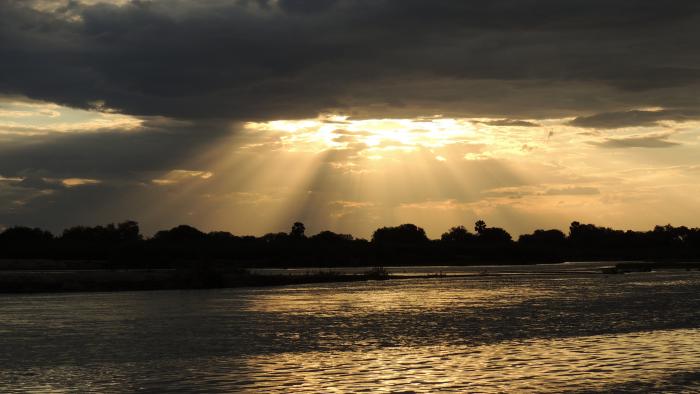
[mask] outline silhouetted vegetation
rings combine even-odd
[[[475,222],[473,233],[464,226],[453,227],[436,240],[429,239],[423,229],[413,224],[404,224],[394,227],[382,227],[374,232],[370,241],[328,231],[309,236],[303,223],[294,223],[288,233],[270,233],[259,237],[235,235],[221,231],[206,233],[185,224],[158,232],[150,238],[142,235],[135,221],[91,227],[80,226],[66,229],[58,236],[38,228],[12,227],[0,232],[0,269],[63,269],[69,266],[83,268],[137,268],[141,269],[164,268],[185,268],[200,271],[209,267],[230,268],[310,266],[367,266],[409,264],[440,264],[523,263],[586,260],[648,260],[697,259],[700,255],[700,228],[657,226],[649,231],[626,231],[573,222],[567,234],[559,230],[539,230],[520,236],[515,242],[505,229],[488,226],[483,220]]]
[[[573,222],[567,234],[559,230],[539,230],[520,236],[515,242],[505,229],[488,226],[482,219],[475,223],[473,233],[464,226],[453,227],[436,240],[429,239],[423,229],[413,224],[377,228],[370,241],[328,231],[309,236],[303,223],[295,222],[289,232],[270,233],[262,236],[239,236],[220,231],[206,233],[186,224],[160,231],[151,237],[144,237],[135,221],[91,227],[79,226],[66,229],[58,236],[38,228],[12,227],[0,232],[0,291],[57,291],[226,287],[246,285],[271,285],[316,282],[388,279],[390,274],[382,266],[420,264],[516,264],[592,260],[614,260],[655,261],[650,263],[619,264],[606,270],[610,273],[653,270],[662,266],[683,269],[697,269],[698,265],[685,262],[700,259],[700,228],[657,226],[649,231],[626,231]],[[368,266],[379,267],[360,274],[346,275],[330,272],[301,276],[277,275],[252,275],[247,268],[297,266],[315,267]]]

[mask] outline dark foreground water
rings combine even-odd
[[[611,392],[700,392],[700,273],[679,271],[605,276],[586,274],[537,274],[330,284],[257,289],[25,295],[0,295],[0,392],[266,392]]]

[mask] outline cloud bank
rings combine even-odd
[[[278,119],[314,117],[319,112],[342,112],[361,117],[381,113],[399,117],[439,113],[455,116],[531,117],[588,113],[642,107],[697,108],[700,73],[697,62],[700,6],[694,1],[655,1],[549,0],[501,1],[395,0],[360,1],[350,0],[283,0],[195,1],[183,0],[119,1],[30,1],[9,0],[1,2],[0,55],[0,91],[81,108],[100,105],[130,114],[179,118]]]
[[[565,227],[572,218],[620,227],[658,221],[699,219],[697,190],[697,167],[700,108],[700,5],[697,1],[509,0],[473,1],[423,0],[4,0],[0,8],[0,225],[29,224],[52,228],[133,218],[143,222],[147,230],[187,222],[208,228],[257,233],[285,229],[292,220],[305,220],[311,230],[324,228],[365,235],[371,228],[415,220],[433,232],[482,217],[515,233],[543,226]],[[660,216],[644,215],[652,206]]]

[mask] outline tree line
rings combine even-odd
[[[648,231],[619,230],[576,222],[571,223],[567,234],[557,229],[541,230],[519,236],[516,241],[505,229],[489,226],[480,219],[471,230],[461,226],[452,227],[438,239],[429,239],[423,229],[413,224],[378,228],[369,240],[327,231],[308,236],[303,222],[294,223],[289,232],[269,233],[262,236],[237,236],[227,232],[217,231],[206,233],[186,224],[155,233],[152,237],[143,237],[137,222],[131,221],[94,227],[80,226],[65,229],[59,236],[42,229],[17,226],[8,228],[0,233],[0,258],[19,260],[34,259],[91,261],[114,268],[153,268],[215,262],[243,267],[332,266],[351,265],[434,264],[525,263],[591,260],[700,259],[700,228],[657,226]]]

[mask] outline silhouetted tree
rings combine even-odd
[[[30,258],[39,257],[50,257],[52,251],[51,249],[54,243],[54,236],[49,232],[38,228],[34,228],[15,226],[17,227],[11,227],[0,233],[0,252],[6,257],[26,257]]]
[[[570,226],[569,240],[576,246],[581,247],[597,246],[598,247],[611,247],[623,245],[625,238],[625,232],[604,227],[599,227],[592,224],[582,224],[576,221],[573,221]]]
[[[261,237],[247,236],[239,237],[227,232],[218,231],[206,234],[191,226],[183,225],[157,232],[151,239],[144,240],[140,233],[138,223],[131,221],[94,227],[78,226],[65,229],[59,237],[54,237],[50,232],[35,228],[13,227],[0,232],[0,258],[36,258],[62,260],[80,260],[79,267],[151,267],[204,268],[213,264],[228,264],[232,261],[259,266],[323,265],[409,264],[444,263],[564,261],[569,260],[614,259],[638,260],[644,259],[700,260],[700,229],[667,225],[656,226],[650,231],[624,231],[572,221],[568,236],[558,230],[536,230],[531,234],[521,235],[516,244],[504,228],[488,227],[485,221],[479,219],[474,226],[476,233],[471,233],[463,226],[452,227],[437,241],[429,240],[423,229],[413,224],[379,228],[373,234],[371,242],[361,239],[354,239],[352,235],[323,231],[307,239],[302,222],[295,222],[290,232],[270,233]],[[15,263],[0,262],[0,270]]]
[[[143,239],[143,237],[140,232],[140,228],[138,222],[129,220],[118,224],[117,227],[117,232],[121,241],[127,241],[132,242],[139,241]]]
[[[476,234],[481,234],[487,227],[485,221],[481,220],[479,220],[475,222],[474,230],[475,229]]]
[[[495,227],[487,227],[486,223],[482,220],[478,220],[475,224],[475,230],[478,235],[478,239],[479,243],[486,244],[501,244],[510,243],[512,239],[511,235],[505,230],[501,228]]]
[[[377,230],[373,233],[372,240],[373,243],[423,243],[429,241],[423,229],[413,224],[403,224],[396,227],[384,227]]]
[[[565,234],[559,230],[553,229],[551,230],[536,230],[531,234],[524,234],[520,236],[517,242],[518,249],[522,255],[532,259],[551,261],[559,261],[564,259],[566,254],[565,251],[568,244]]]
[[[304,238],[305,236],[305,226],[303,223],[299,222],[295,222],[292,226],[291,230],[289,235],[294,238]]]
[[[81,259],[105,259],[115,255],[130,254],[129,250],[136,248],[143,239],[139,229],[138,223],[134,221],[126,221],[116,225],[112,223],[102,226],[86,227],[88,226],[77,226],[65,229],[60,237],[56,246],[57,257]]]
[[[335,243],[352,241],[354,239],[352,235],[348,234],[339,234],[329,231],[323,231],[311,237],[311,241],[312,240],[316,242],[329,243]]]
[[[176,243],[201,241],[206,238],[206,234],[199,230],[189,225],[180,225],[169,230],[163,230],[156,233],[153,238],[156,241]]]
[[[34,243],[41,243],[53,240],[53,236],[50,232],[37,228],[33,228],[18,226],[15,227],[11,227],[7,229],[0,234],[0,242],[7,243],[21,243],[25,244]]]
[[[524,234],[519,237],[518,243],[525,246],[545,248],[557,247],[563,247],[566,242],[566,235],[561,231],[556,229],[548,230],[542,230],[538,229],[531,234]]]
[[[465,227],[460,225],[460,226],[453,227],[447,232],[442,234],[441,240],[445,242],[455,242],[464,243],[471,242],[475,240],[475,235],[469,232]]]
[[[663,226],[656,225],[651,234],[654,239],[654,243],[660,246],[671,246],[683,244],[690,235],[690,231],[686,226],[676,227],[669,224]]]
[[[64,230],[61,236],[61,240],[63,240],[74,243],[101,243],[118,244],[128,242],[136,242],[142,239],[139,228],[138,223],[134,221],[127,221],[115,225],[111,223],[105,226],[98,226],[92,227],[78,226],[69,228]]]
[[[273,244],[283,242],[288,240],[289,236],[287,233],[281,232],[277,232],[279,233],[268,233],[264,235],[261,238],[261,242],[262,240],[264,244]]]
[[[207,234],[207,238],[213,241],[218,242],[225,242],[234,241],[238,239],[239,238],[229,232],[221,231],[214,231]]]

